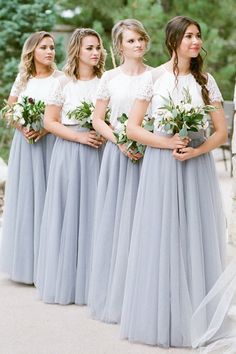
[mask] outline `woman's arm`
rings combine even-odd
[[[136,99],[136,100],[132,109],[129,116],[127,128],[127,134],[128,138],[139,142],[140,143],[156,148],[174,149],[178,149],[187,146],[189,139],[181,139],[177,133],[171,137],[167,137],[154,134],[146,130],[141,126],[149,104],[148,100],[142,100]]]
[[[214,132],[203,144],[196,148],[188,147],[182,149],[179,152],[175,150],[173,152],[173,156],[177,159],[183,161],[201,155],[210,151],[216,148],[224,143],[227,139],[228,134],[227,129],[227,124],[226,120],[222,106],[220,102],[214,102],[213,104],[218,109],[210,113],[214,128]]]
[[[54,105],[47,105],[45,110],[44,123],[46,130],[57,136],[67,140],[79,143],[86,144],[92,147],[97,148],[102,145],[102,140],[97,136],[95,131],[79,132],[74,131],[63,125],[60,121],[61,107]]]
[[[92,122],[94,129],[106,139],[112,141],[110,142],[116,143],[116,139],[113,133],[113,131],[105,122],[105,116],[109,100],[104,100],[98,99],[96,102],[95,108],[92,117]]]

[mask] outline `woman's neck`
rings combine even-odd
[[[190,59],[188,58],[182,58],[178,57],[178,75],[186,75],[190,73]],[[170,61],[166,63],[167,68],[173,72],[174,72],[174,57],[172,57]]]
[[[36,65],[36,72],[35,77],[40,78],[42,78],[50,76],[53,72],[54,71],[52,67],[47,66],[43,65]]]
[[[124,63],[122,63],[120,67],[125,74],[132,76],[139,75],[143,73],[146,69],[146,65],[144,64],[142,59],[138,60],[130,59],[125,59]]]
[[[95,75],[93,66],[83,65],[85,64],[81,63],[79,65],[79,78],[77,79],[84,81],[88,81],[93,79],[96,75]]]

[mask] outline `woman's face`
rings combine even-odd
[[[196,25],[192,24],[187,27],[179,47],[178,46],[177,51],[178,57],[187,58],[192,59],[190,58],[194,58],[198,56],[201,50],[202,45],[202,41],[200,32]]]
[[[39,64],[47,66],[49,66],[54,62],[55,56],[55,47],[53,39],[50,37],[44,37],[39,43],[36,47],[34,51],[34,60],[36,65]]]
[[[122,41],[120,49],[121,55],[123,55],[124,59],[126,58],[133,59],[139,59],[143,57],[146,51],[147,45],[145,38],[140,35],[140,34],[136,32],[131,30],[125,29],[123,32],[122,37]]]
[[[100,59],[101,55],[101,46],[99,40],[96,36],[90,35],[89,35],[81,39],[82,40],[79,55],[79,63],[82,63],[91,66],[96,66],[98,63]]]

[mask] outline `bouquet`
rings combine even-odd
[[[6,101],[4,106],[1,111],[3,118],[5,118],[9,126],[10,125],[14,125],[18,124],[30,130],[32,129],[36,131],[39,131],[43,129],[43,120],[45,107],[45,103],[42,101],[35,101],[34,99],[24,95],[21,102],[17,102],[10,106]],[[29,139],[29,143],[34,143],[34,139]]]
[[[92,125],[92,114],[94,110],[94,104],[91,102],[82,101],[80,105],[78,106],[73,110],[68,112],[67,115],[69,119],[73,119],[77,120],[80,126],[80,127],[89,129],[90,130],[94,130],[94,129]],[[110,113],[110,109],[108,108],[106,112],[105,119],[105,123],[109,124]]]
[[[127,122],[128,124],[128,119],[127,115],[124,113],[119,117],[117,119],[120,123],[118,127],[113,133],[115,136],[117,140],[117,144],[125,144],[126,146],[127,151],[129,151],[133,154],[135,154],[139,153],[142,155],[144,155],[146,147],[146,146],[142,144],[132,140],[128,139],[126,132]],[[147,130],[151,132],[153,132],[154,128],[154,118],[151,118],[146,115],[142,123],[142,127]],[[136,160],[132,160],[133,163],[137,162]]]
[[[157,111],[157,115],[162,117],[158,123],[158,127],[163,127],[167,134],[172,134],[179,133],[180,137],[183,139],[187,137],[189,131],[197,132],[197,131],[208,128],[208,119],[207,114],[212,111],[216,110],[216,107],[211,105],[197,106],[192,106],[192,99],[188,89],[183,88],[183,99],[179,104],[175,104],[172,99],[170,95],[168,99],[163,97],[166,102],[166,104]]]

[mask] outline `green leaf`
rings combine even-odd
[[[187,135],[187,131],[186,127],[183,127],[179,132],[179,136],[183,139],[187,137],[188,133]]]

